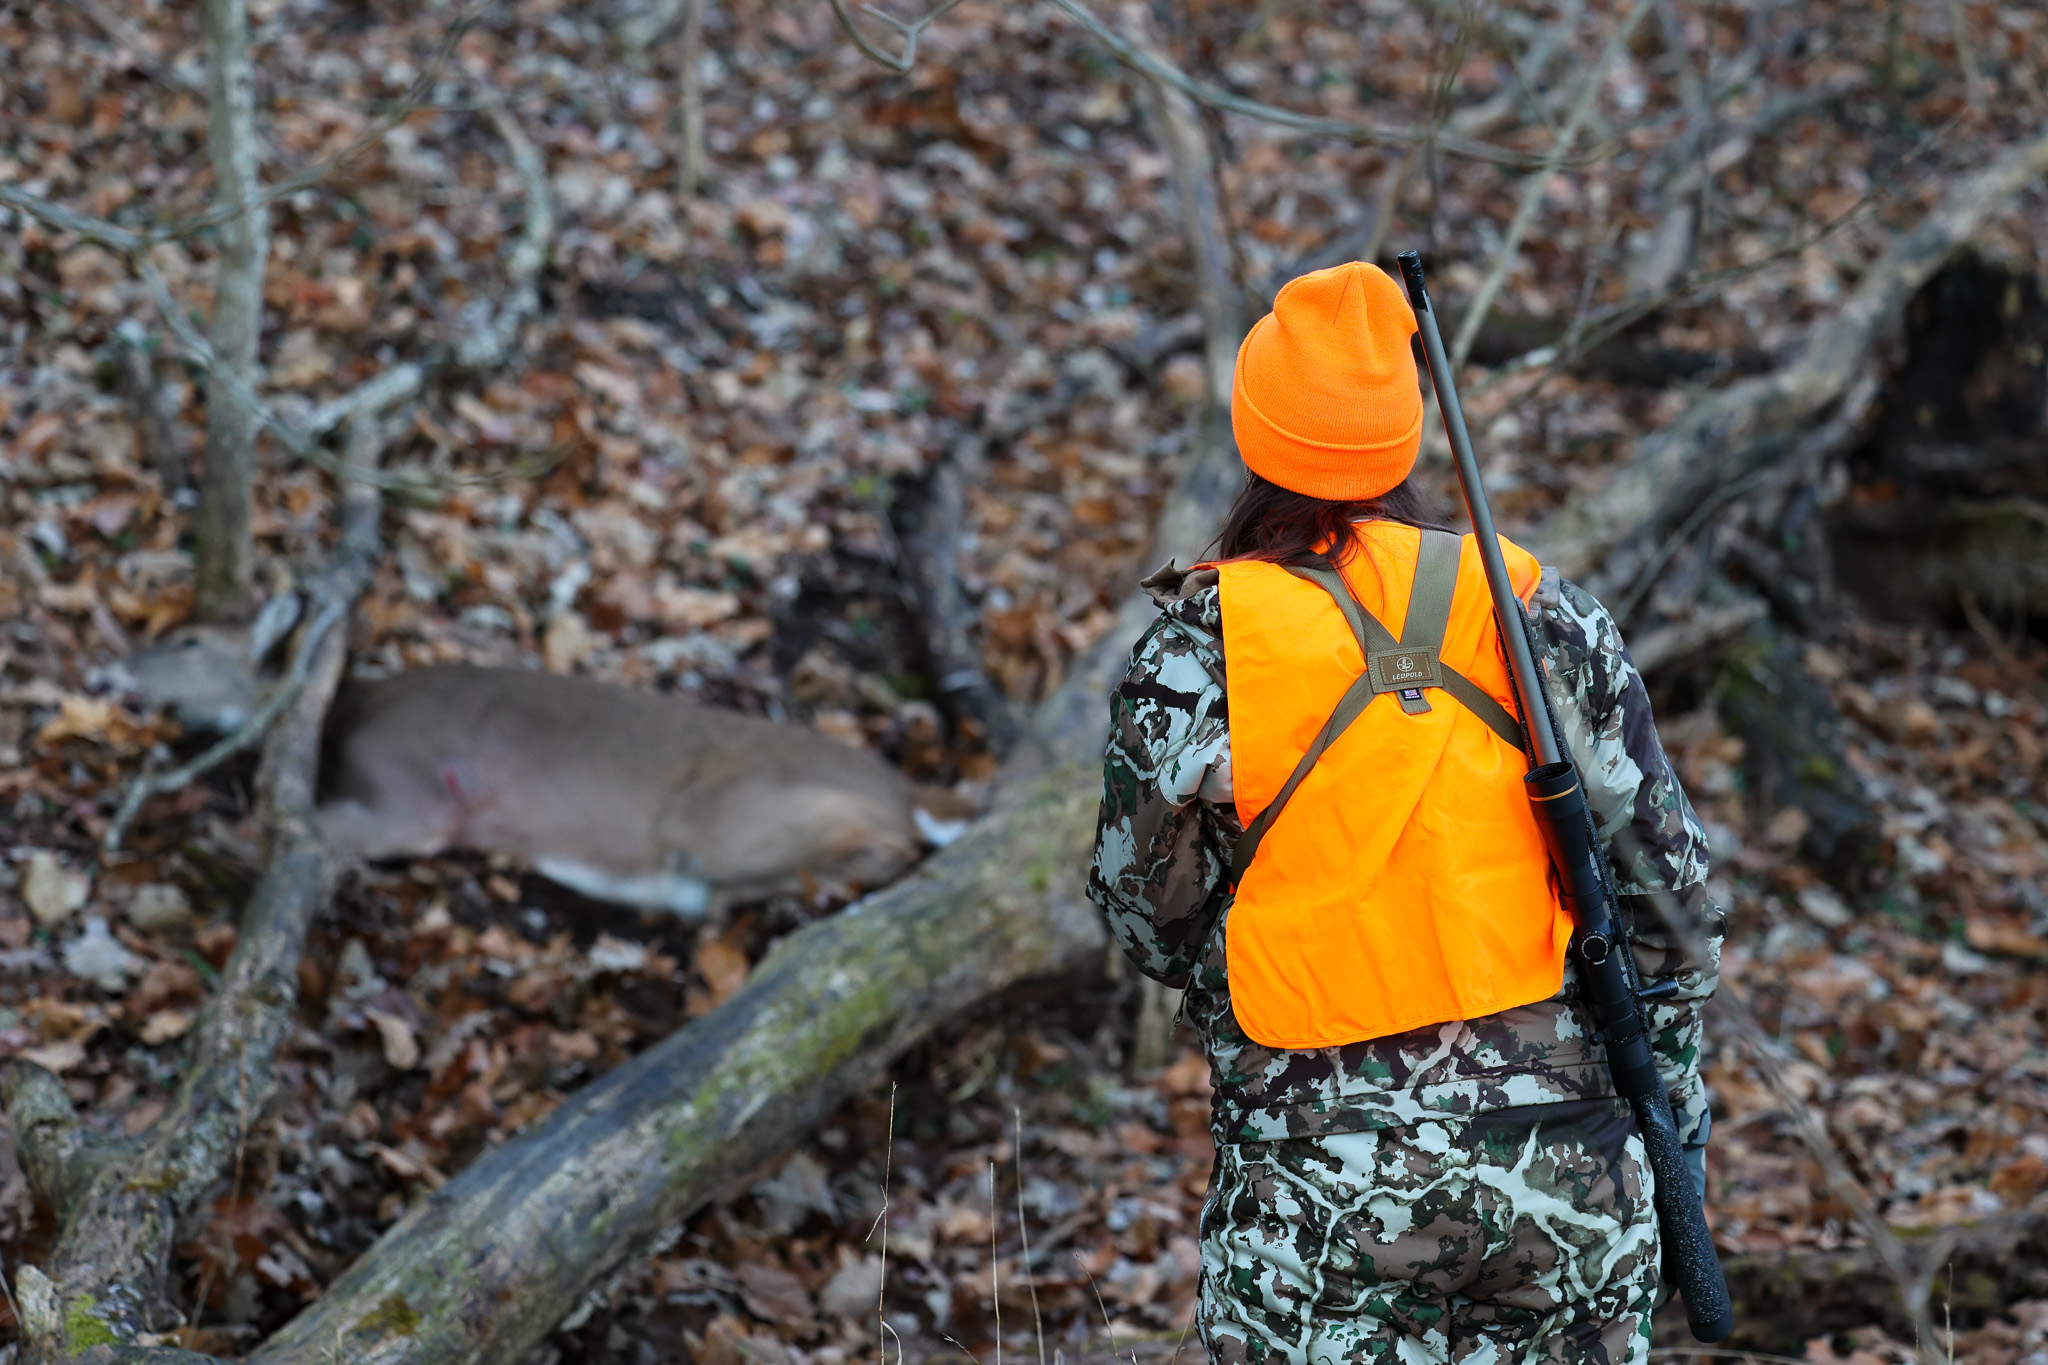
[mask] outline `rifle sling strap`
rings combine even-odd
[[[1467,708],[1511,747],[1526,753],[1525,735],[1513,716],[1479,686],[1441,661],[1439,655],[1457,581],[1461,539],[1450,533],[1425,529],[1401,638],[1397,641],[1384,625],[1359,603],[1339,573],[1329,570],[1289,567],[1288,572],[1320,587],[1332,597],[1350,627],[1366,660],[1366,668],[1345,692],[1281,789],[1244,830],[1232,855],[1232,883],[1242,881],[1263,838],[1314,765],[1379,694],[1392,691],[1409,715],[1431,711],[1422,689],[1436,687]]]

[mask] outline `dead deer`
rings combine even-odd
[[[323,747],[319,828],[338,852],[373,860],[468,849],[518,858],[545,877],[595,899],[698,917],[716,905],[825,884],[872,886],[892,878],[919,855],[920,839],[941,844],[952,832],[933,813],[960,814],[951,792],[922,792],[878,757],[801,727],[592,680],[516,669],[440,665],[344,686],[329,716]],[[130,659],[127,669],[144,701],[168,706],[188,724],[246,715],[261,690],[245,647],[236,649],[231,634],[198,628]]]

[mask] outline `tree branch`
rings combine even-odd
[[[147,800],[182,789],[231,757],[260,742],[275,721],[307,685],[314,662],[327,635],[344,614],[344,606],[328,600],[301,634],[293,655],[291,669],[244,724],[188,762],[170,771],[146,775],[133,783],[121,803],[101,842],[104,853],[117,853],[130,825]]]
[[[1302,113],[1242,97],[1197,79],[1157,55],[1149,54],[1102,20],[1080,0],[1050,0],[1053,4],[1103,44],[1121,62],[1209,107],[1316,137],[1351,143],[1401,147],[1416,147],[1430,140],[1430,131],[1401,125],[1341,119]],[[1474,160],[1521,168],[1537,168],[1548,160],[1456,133],[1436,132],[1435,145],[1444,152]],[[1586,155],[1575,160],[1589,162],[1599,157]]]
[[[72,232],[85,239],[119,251],[132,252],[146,245],[145,236],[107,221],[80,213],[11,184],[0,184],[0,202],[62,231]]]
[[[1522,242],[1555,175],[1568,158],[1596,101],[1609,66],[1624,49],[1637,26],[1654,5],[1656,0],[1637,0],[1622,23],[1610,37],[1599,58],[1583,77],[1565,124],[1542,167],[1526,181],[1517,210],[1498,249],[1490,269],[1461,322],[1452,347],[1451,363],[1454,370],[1464,366],[1473,342],[1515,260]]]
[[[1576,498],[1551,519],[1536,538],[1547,559],[1603,597],[1614,595],[1641,572],[1660,540],[1718,487],[1791,450],[1790,434],[1839,401],[1857,376],[1881,328],[1897,319],[1912,295],[1952,254],[2048,169],[2048,126],[1958,182],[1916,227],[1900,235],[1864,275],[1836,315],[1815,327],[1796,360],[1773,374],[1750,379],[1709,395],[1647,441],[1641,453],[1596,494]]]
[[[979,728],[984,750],[999,757],[1010,751],[1018,736],[1021,720],[1005,695],[991,681],[982,663],[973,604],[962,591],[959,574],[961,532],[967,525],[967,488],[983,476],[981,436],[967,433],[950,444],[919,496],[899,497],[876,511],[876,519],[893,546],[893,554],[923,626],[921,634],[938,694],[956,727],[962,719]]]
[[[496,90],[479,83],[485,114],[505,143],[523,188],[523,221],[521,237],[506,261],[507,288],[497,314],[485,325],[468,332],[456,347],[456,362],[466,369],[492,369],[504,364],[517,339],[518,329],[540,309],[536,280],[549,255],[555,230],[555,219],[545,160]]]
[[[266,870],[244,916],[233,954],[192,1036],[188,1062],[164,1115],[139,1137],[101,1146],[86,1143],[67,1127],[64,1092],[54,1078],[17,1059],[0,1072],[0,1098],[23,1143],[30,1177],[60,1211],[60,1230],[35,1294],[47,1286],[48,1312],[25,1313],[24,1329],[33,1360],[64,1360],[95,1340],[135,1343],[177,1321],[167,1286],[170,1250],[179,1224],[218,1186],[277,1087],[276,1053],[295,1016],[298,964],[310,919],[328,896],[336,866],[311,824],[321,722],[346,660],[346,634],[329,628],[368,583],[377,557],[380,498],[374,488],[358,481],[344,486],[342,545],[309,589],[318,609],[299,653],[309,657],[306,681],[270,733],[258,774],[259,812],[270,840]],[[351,429],[351,459],[373,460],[382,440],[374,418],[363,418]]]
[[[707,0],[683,0],[681,34],[678,49],[678,190],[685,195],[695,195],[702,189],[707,163],[702,77],[703,21]]]
[[[864,35],[845,0],[831,0],[832,9],[841,27],[865,56],[897,74],[904,74],[914,68],[920,36],[935,22],[960,4],[963,0],[943,0],[940,5],[911,21],[902,21],[871,5],[862,5],[867,13],[895,30],[903,37],[904,46],[901,54],[890,54]]]

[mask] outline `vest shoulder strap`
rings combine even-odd
[[[1360,604],[1341,575],[1336,571],[1290,566],[1288,572],[1323,589],[1334,599],[1366,658],[1366,669],[1345,693],[1278,793],[1244,830],[1232,854],[1232,881],[1241,881],[1263,840],[1292,795],[1317,762],[1379,694],[1392,691],[1411,715],[1431,709],[1420,693],[1424,687],[1438,687],[1473,713],[1507,744],[1526,754],[1526,736],[1514,716],[1479,686],[1441,661],[1439,656],[1455,593],[1461,549],[1460,538],[1447,532],[1424,529],[1402,637],[1397,641],[1382,623]]]
[[[1233,884],[1240,882],[1250,866],[1260,844],[1298,787],[1324,752],[1328,750],[1376,697],[1369,672],[1360,675],[1347,690],[1280,790],[1243,831],[1233,851],[1231,877]]]
[[[1440,650],[1452,609],[1461,555],[1461,539],[1448,532],[1424,529],[1420,533],[1418,562],[1400,642],[1403,648],[1424,647]]]

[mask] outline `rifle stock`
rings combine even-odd
[[[1575,925],[1571,947],[1616,1087],[1632,1107],[1648,1155],[1666,1271],[1682,1293],[1692,1334],[1703,1343],[1721,1342],[1733,1332],[1733,1311],[1724,1277],[1684,1155],[1667,1093],[1655,1068],[1631,952],[1617,926],[1614,893],[1603,871],[1597,834],[1578,773],[1564,745],[1527,637],[1523,610],[1512,589],[1417,252],[1408,251],[1399,260],[1490,591],[1534,766],[1525,778],[1529,798],[1559,880],[1560,896]]]

